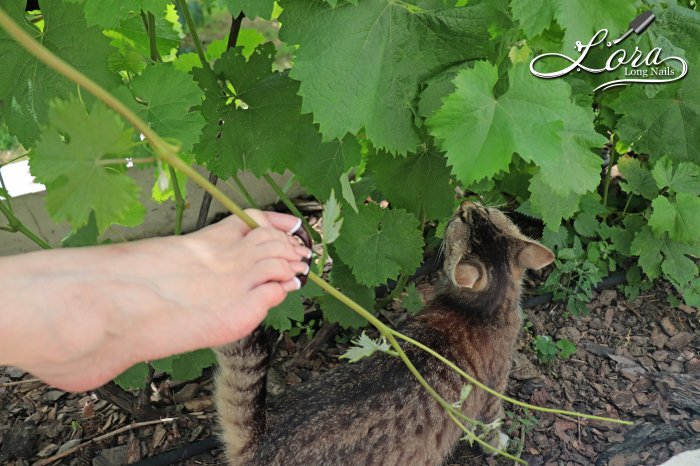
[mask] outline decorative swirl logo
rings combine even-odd
[[[534,76],[544,79],[551,79],[563,76],[574,70],[597,74],[605,72],[613,72],[625,65],[624,74],[632,77],[609,81],[595,88],[593,92],[605,90],[612,87],[636,83],[654,84],[667,83],[679,80],[686,76],[688,69],[687,63],[683,58],[675,56],[661,57],[662,51],[661,47],[655,47],[645,55],[637,46],[628,57],[626,49],[619,49],[612,52],[603,68],[594,68],[588,67],[583,64],[589,51],[604,42],[608,35],[608,29],[601,29],[585,44],[579,41],[575,44],[580,56],[576,59],[560,53],[545,53],[534,58],[530,64],[530,71]],[[620,43],[633,32],[641,34],[655,18],[651,10],[641,14],[630,23],[628,31],[618,38],[605,44],[609,48]],[[567,60],[570,65],[558,71],[545,73],[535,70],[535,64],[539,61],[548,57],[558,57]],[[672,62],[680,64],[680,71],[670,66]],[[666,67],[660,67],[666,62]]]

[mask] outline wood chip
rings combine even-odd
[[[678,331],[675,326],[668,317],[665,317],[661,319],[660,324],[665,333],[669,336],[671,336],[675,335]]]

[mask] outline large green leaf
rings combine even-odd
[[[405,157],[381,153],[376,155],[369,160],[366,171],[375,181],[378,189],[386,199],[395,207],[401,208],[413,213],[416,217],[431,220],[441,219],[450,216],[453,212],[455,194],[454,189],[450,182],[450,170],[446,165],[445,157],[433,150],[427,149],[416,154],[411,154]]]
[[[44,129],[30,159],[30,170],[38,181],[46,185],[46,205],[54,221],[69,221],[74,231],[86,224],[93,210],[98,230],[100,234],[113,223],[134,226],[143,221],[145,210],[139,199],[139,187],[124,171],[123,158],[129,155],[133,146],[131,129],[125,129],[122,121],[99,102],[88,112],[76,98],[68,101],[54,101],[50,111],[50,125]],[[105,159],[118,159],[112,163],[106,163]]]
[[[340,237],[334,242],[339,258],[350,267],[354,276],[361,285],[373,286],[383,283],[388,279],[396,279],[400,273],[413,273],[421,263],[423,240],[416,217],[402,210],[394,209],[383,209],[375,204],[359,206],[359,213],[346,212]]]
[[[5,102],[4,118],[11,133],[28,147],[38,138],[41,126],[47,124],[49,104],[56,97],[64,97],[77,92],[77,86],[48,68],[6,34],[4,29],[0,28],[0,57],[2,57],[3,69],[0,73],[0,100]],[[111,73],[108,66],[108,58],[112,52],[107,39],[97,27],[87,27],[80,5],[72,5],[60,0],[40,1],[44,22],[43,31],[24,18],[24,1],[4,1],[2,6],[19,26],[52,52],[104,87],[113,87],[117,82],[116,76]],[[89,93],[83,93],[84,98],[93,101]]]
[[[604,29],[609,30],[608,40],[614,39],[627,30],[629,24],[636,16],[635,0],[620,0],[612,2],[608,0],[562,0],[557,3],[556,11],[554,15],[557,21],[565,31],[562,50],[573,51],[577,41],[586,44],[597,31]]]
[[[671,239],[684,242],[691,244],[698,241],[700,229],[700,199],[695,195],[684,193],[678,193],[673,201],[661,196],[655,199],[652,203],[653,212],[649,220],[649,224],[658,235],[667,231]]]
[[[618,123],[619,136],[624,141],[632,144],[635,151],[639,153],[648,153],[653,161],[660,159],[662,155],[667,155],[676,162],[688,161],[700,165],[700,81],[692,70],[680,83],[666,84],[662,85],[660,90],[653,98],[649,98],[641,86],[631,86],[621,91],[617,99],[612,104],[613,109],[622,115]]]
[[[208,122],[195,152],[197,160],[224,179],[241,170],[249,170],[258,175],[266,174],[268,170],[281,172],[291,168],[309,191],[323,199],[330,195],[331,188],[341,192],[340,175],[360,161],[359,146],[351,137],[340,141],[322,142],[312,122],[311,115],[301,115],[301,98],[297,96],[298,84],[283,73],[271,71],[275,49],[269,43],[254,52],[247,62],[238,48],[228,51],[214,65],[215,76],[206,70],[198,69],[193,72],[206,93],[203,112]],[[229,95],[225,94],[216,78],[230,84]]]
[[[413,2],[386,0],[364,0],[357,5],[339,4],[334,8],[317,0],[289,0],[284,2],[284,11],[280,18],[283,25],[279,37],[290,44],[300,44],[290,76],[302,82],[298,93],[303,97],[303,112],[312,112],[325,138],[341,138],[348,132],[355,134],[364,126],[368,137],[376,147],[403,153],[415,150],[420,140],[414,125],[415,104],[419,83],[454,63],[488,56],[494,53],[494,43],[488,40],[490,28],[502,28],[508,23],[502,1],[470,1],[466,8],[428,9]]]
[[[203,99],[203,92],[193,80],[191,75],[180,72],[171,63],[158,63],[147,67],[141,75],[134,78],[131,84],[131,95],[126,87],[119,88],[115,94],[125,102],[162,137],[180,140],[182,151],[188,152],[199,139],[205,121],[200,112],[192,110],[201,104]]]
[[[249,18],[254,19],[257,17],[261,17],[266,19],[270,19],[273,11],[275,0],[218,0],[225,5],[233,17],[237,17],[242,12]]]

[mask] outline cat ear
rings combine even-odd
[[[473,265],[466,263],[460,263],[455,267],[454,274],[454,281],[457,286],[465,288],[473,288],[476,283],[480,278],[481,274],[478,268]]]
[[[517,259],[518,264],[524,268],[535,270],[538,270],[553,262],[555,257],[551,250],[544,246],[534,241],[526,240],[524,246],[518,254]]]

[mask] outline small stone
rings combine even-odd
[[[155,428],[152,439],[152,446],[154,450],[159,447],[163,441],[167,433],[166,429],[164,428],[162,424],[158,424]]]
[[[682,374],[684,372],[684,368],[682,363],[678,361],[672,361],[670,367],[669,371],[672,373]]]
[[[11,458],[19,458],[30,457],[33,453],[37,438],[37,426],[32,422],[24,422],[16,421],[11,430],[7,432],[3,439],[3,443],[0,447],[0,463]]]
[[[514,379],[522,381],[541,377],[541,373],[527,357],[526,355],[516,352],[513,359],[513,364],[511,374],[510,374]]]
[[[615,308],[611,307],[606,310],[605,314],[604,321],[607,326],[609,326],[612,324],[615,313]]]
[[[700,374],[700,358],[694,358],[687,362],[686,367],[686,372],[689,374]]]
[[[696,419],[689,422],[691,429],[697,433],[700,433],[700,419]]]
[[[579,340],[581,336],[580,332],[577,328],[570,326],[566,327],[563,327],[557,332],[556,337],[559,339],[567,339],[573,342],[575,342]]]
[[[663,348],[668,341],[668,336],[658,327],[654,326],[651,337],[651,344],[658,348]]]
[[[190,400],[194,398],[199,390],[199,384],[195,383],[188,383],[173,396],[174,401],[178,403],[183,403]]]
[[[4,369],[4,373],[9,377],[13,379],[19,379],[26,375],[28,373],[27,372],[15,367],[7,367]]]
[[[678,309],[686,313],[686,314],[693,315],[698,313],[698,310],[685,304],[680,304],[679,306],[678,304]]]
[[[213,401],[208,398],[206,399],[197,399],[188,401],[184,403],[186,409],[190,412],[198,412],[207,410],[213,406]]]
[[[204,425],[200,424],[194,429],[193,430],[190,435],[190,440],[191,442],[196,440],[201,434],[204,430]]]
[[[684,347],[690,343],[694,339],[694,335],[688,332],[681,331],[677,333],[667,341],[666,346],[670,349],[678,349]]]
[[[633,394],[629,391],[621,391],[612,394],[610,398],[613,403],[620,409],[624,411],[630,411],[638,406],[636,402]]]
[[[92,460],[93,466],[114,466],[127,464],[128,456],[128,444],[103,450]]]
[[[618,454],[609,459],[608,466],[627,466],[638,465],[640,458],[638,454],[634,453],[627,453],[623,454]]]
[[[652,358],[656,361],[658,362],[662,362],[664,361],[668,358],[669,354],[668,352],[663,350],[658,350],[660,351],[656,351],[652,354]]]
[[[74,439],[68,441],[62,445],[60,447],[58,450],[58,454],[64,453],[64,452],[76,447],[80,444],[82,440],[80,439]]]
[[[660,324],[665,333],[669,336],[671,336],[675,335],[678,331],[675,326],[668,317],[665,317],[661,319]]]
[[[42,401],[47,404],[55,403],[56,402],[66,394],[65,392],[58,390],[49,390],[42,395]]]
[[[590,328],[598,330],[605,328],[606,328],[606,326],[601,319],[596,317],[596,318],[591,319],[590,323],[589,324]]]
[[[600,303],[604,306],[608,306],[611,305],[612,301],[616,300],[617,298],[617,294],[616,290],[612,289],[606,289],[601,292],[599,297],[598,299]]]
[[[285,382],[289,385],[296,385],[302,382],[302,379],[296,374],[292,372],[289,372],[285,378]]]
[[[57,450],[58,449],[58,445],[51,443],[49,443],[49,444],[42,448],[36,455],[41,458],[45,458],[49,456],[54,454]]]

